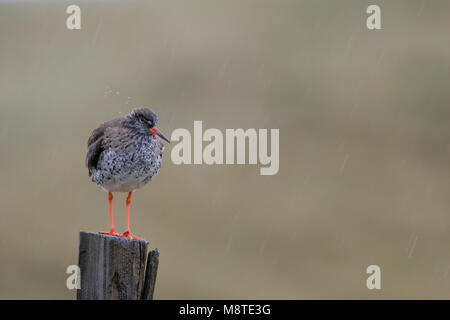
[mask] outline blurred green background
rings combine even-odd
[[[0,1],[0,299],[73,299],[76,292],[66,289],[66,266],[77,263],[78,232],[107,230],[109,226],[107,194],[91,182],[84,164],[88,136],[100,122],[128,113],[133,107],[147,105],[159,114],[159,129],[168,136],[177,128],[193,129],[193,120],[203,120],[203,128],[280,128],[280,170],[276,176],[261,176],[257,165],[173,165],[170,159],[171,144],[166,149],[160,174],[148,185],[134,193],[131,209],[132,233],[145,238],[162,251],[155,299],[251,299],[450,298],[450,93],[450,1],[260,1],[124,1],[64,2]],[[381,5],[382,30],[369,31],[366,27],[366,9],[369,4]],[[81,5],[82,30],[66,30],[66,9],[69,4]],[[381,290],[366,289],[366,267],[372,264],[381,266]],[[125,231],[125,194],[115,194],[115,220],[118,231]]]

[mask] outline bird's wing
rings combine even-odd
[[[101,123],[96,129],[94,129],[91,135],[88,140],[88,151],[86,157],[86,161],[85,163],[89,171],[89,176],[91,176],[92,172],[97,166],[101,153],[105,150],[104,145],[105,131],[106,133],[107,129],[112,127],[116,124],[112,120]]]
[[[124,143],[123,137],[129,136],[132,134],[131,129],[123,125],[123,119],[119,118],[118,118],[105,122],[99,125],[92,133],[88,140],[88,151],[86,157],[86,165],[89,171],[89,176],[91,176],[93,172],[93,169],[96,169],[99,161],[103,152],[104,151],[110,148],[116,148],[120,144]],[[132,144],[133,140],[134,139],[130,139],[130,144]]]
[[[104,135],[106,128],[107,128],[114,125],[114,123],[112,120],[101,123],[96,129],[94,129],[89,138],[87,143],[89,148],[93,143],[94,143],[100,138]]]
[[[86,158],[86,166],[88,167],[89,175],[90,176],[91,176],[93,171],[97,166],[98,161],[102,152],[103,152],[102,143],[103,138],[98,138],[94,143],[89,146]]]

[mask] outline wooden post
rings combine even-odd
[[[152,299],[156,277],[159,253],[158,248],[149,252],[147,265],[148,271],[145,270],[148,245],[147,241],[81,231],[79,242],[79,260],[78,264],[80,268],[81,278],[80,282],[81,288],[77,290],[77,300],[129,300]]]
[[[151,250],[148,255],[146,272],[143,293],[142,300],[152,300],[155,287],[157,273],[157,269],[159,264],[159,249]]]

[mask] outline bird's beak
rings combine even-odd
[[[169,143],[170,143],[170,140],[161,133],[156,127],[152,127],[150,130],[152,133],[157,135],[161,138],[163,139]]]

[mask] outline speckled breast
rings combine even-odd
[[[158,174],[161,164],[164,147],[163,143],[156,136],[146,136],[132,141],[126,145],[121,144],[121,147],[111,147],[103,151],[98,168],[93,175],[93,180],[106,191],[111,192],[129,192],[138,189],[150,181]]]

